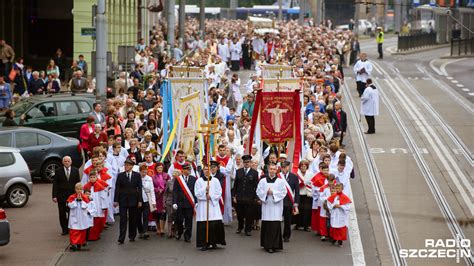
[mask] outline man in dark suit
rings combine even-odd
[[[62,230],[62,235],[68,235],[68,228],[69,208],[68,208],[66,203],[69,196],[75,193],[75,185],[80,182],[79,170],[76,168],[71,166],[73,162],[69,156],[65,156],[62,161],[63,166],[55,171],[54,179],[53,181],[52,198],[53,202],[58,204],[59,217],[60,223]]]
[[[192,230],[193,217],[194,209],[194,205],[185,194],[186,193],[178,180],[175,180],[173,188],[173,208],[176,212],[176,216],[177,229],[178,233],[176,237],[179,241],[183,233],[183,219],[185,224],[184,237],[184,242],[190,242]],[[194,194],[194,188],[196,180],[196,177],[190,175],[191,170],[191,166],[189,163],[185,163],[182,167],[182,176],[176,178],[181,178],[180,180],[184,182],[183,185],[187,186],[191,195],[187,195],[190,197],[196,202]]]
[[[86,92],[88,88],[88,82],[86,78],[82,77],[82,70],[81,72],[80,70],[76,72],[76,77],[71,80],[71,86],[70,90],[73,92]]]
[[[243,168],[237,170],[233,189],[232,191],[233,201],[236,205],[236,209],[238,221],[238,228],[236,232],[239,235],[244,228],[245,235],[250,236],[251,231],[254,218],[255,204],[256,206],[257,198],[256,191],[258,183],[258,172],[250,167],[252,156],[248,155],[244,155],[242,158],[244,166]]]
[[[148,144],[146,143],[140,143],[140,145],[139,150],[135,153],[135,157],[137,161],[137,164],[139,164],[145,161],[145,154],[147,150],[148,146]]]
[[[125,162],[125,171],[118,174],[115,191],[114,200],[114,205],[115,207],[119,206],[120,218],[120,233],[118,241],[119,245],[124,243],[127,227],[127,219],[129,224],[129,233],[128,233],[130,242],[134,242],[137,232],[137,224],[139,217],[138,209],[143,205],[142,192],[142,181],[139,173],[132,171],[134,164],[135,163],[128,158]]]
[[[105,115],[102,111],[102,107],[100,103],[94,103],[93,106],[93,111],[88,114],[93,117],[94,117],[95,121],[95,124],[100,124],[104,129],[106,121],[105,120]]]
[[[298,213],[298,207],[300,194],[299,191],[299,181],[298,177],[294,174],[290,172],[290,168],[291,162],[286,161],[281,164],[281,171],[280,175],[282,179],[285,179],[291,189],[293,195],[293,199],[290,199],[291,195],[287,194],[287,195],[284,199],[284,204],[283,213],[284,223],[283,238],[284,242],[289,242],[291,235],[291,225],[292,215]]]
[[[337,137],[338,134],[340,139],[339,144],[342,145],[343,139],[347,129],[347,117],[346,112],[342,110],[342,106],[340,101],[337,101],[334,105],[335,110],[334,111],[334,116],[333,116],[336,120],[336,121],[334,129]]]

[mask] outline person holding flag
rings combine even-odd
[[[196,214],[197,229],[196,230],[196,246],[204,251],[209,248],[216,249],[217,244],[226,245],[225,236],[224,225],[222,221],[223,216],[219,204],[219,202],[222,197],[222,189],[219,180],[212,175],[208,165],[204,165],[203,168],[201,178],[198,178],[194,187],[194,192],[197,199]]]
[[[185,225],[184,234],[184,242],[190,242],[192,232],[193,216],[195,208],[195,201],[194,189],[196,181],[196,177],[191,175],[190,174],[192,168],[189,163],[185,163],[182,167],[182,175],[176,177],[173,188],[173,203],[172,207],[176,212],[176,216],[177,232],[176,239],[180,240],[183,233],[183,220]]]

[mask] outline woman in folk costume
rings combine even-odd
[[[297,174],[300,184],[300,197],[299,214],[295,218],[295,229],[303,228],[306,231],[310,231],[309,227],[311,223],[312,196],[312,185],[311,180],[314,174],[308,170],[309,165],[309,161],[305,160],[301,160],[299,164],[299,168]]]
[[[93,226],[89,232],[88,240],[93,241],[100,239],[100,235],[104,228],[106,221],[107,213],[107,209],[109,205],[108,186],[106,182],[98,178],[98,172],[94,169],[89,172],[89,182],[85,184],[83,189],[90,194],[90,199],[93,201],[95,209],[93,212],[94,221],[93,222]]]
[[[81,246],[86,243],[86,238],[87,230],[90,226],[90,215],[88,212],[88,208],[90,201],[89,197],[82,193],[82,184],[78,182],[75,186],[76,193],[70,196],[67,201],[68,206],[70,211],[69,214],[69,230],[71,250],[74,251],[81,250]]]
[[[329,234],[327,227],[327,216],[328,218],[327,207],[326,202],[327,198],[331,196],[331,187],[335,185],[336,181],[335,182],[335,177],[333,174],[329,174],[327,178],[327,183],[323,185],[320,189],[320,194],[318,203],[318,207],[320,211],[319,228],[318,232],[319,232],[322,241],[325,241]]]
[[[333,240],[333,245],[337,241],[340,248],[344,240],[347,240],[347,228],[349,216],[350,206],[351,201],[349,197],[343,193],[343,184],[338,183],[340,184],[336,184],[336,193],[330,196],[327,200],[327,205],[330,212],[330,218],[331,222],[330,235]]]
[[[209,165],[204,165],[201,177],[197,179],[194,189],[195,195],[198,201],[196,205],[196,218],[197,224],[196,235],[196,246],[202,250],[206,250],[209,248],[216,248],[217,244],[226,245],[225,236],[224,225],[222,221],[223,216],[220,208],[219,201],[222,196],[222,188],[218,179],[211,176]],[[206,240],[206,229],[208,234],[207,241]]]

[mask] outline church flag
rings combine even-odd
[[[261,139],[266,141],[269,143],[281,143],[293,139],[295,134],[295,117],[294,100],[295,102],[294,92],[262,92],[262,100],[260,110]]]

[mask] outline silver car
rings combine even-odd
[[[21,154],[19,149],[8,147],[0,147],[0,202],[6,201],[12,207],[16,208],[23,207],[28,201],[29,197],[32,193],[32,187],[33,185],[29,168]]]

